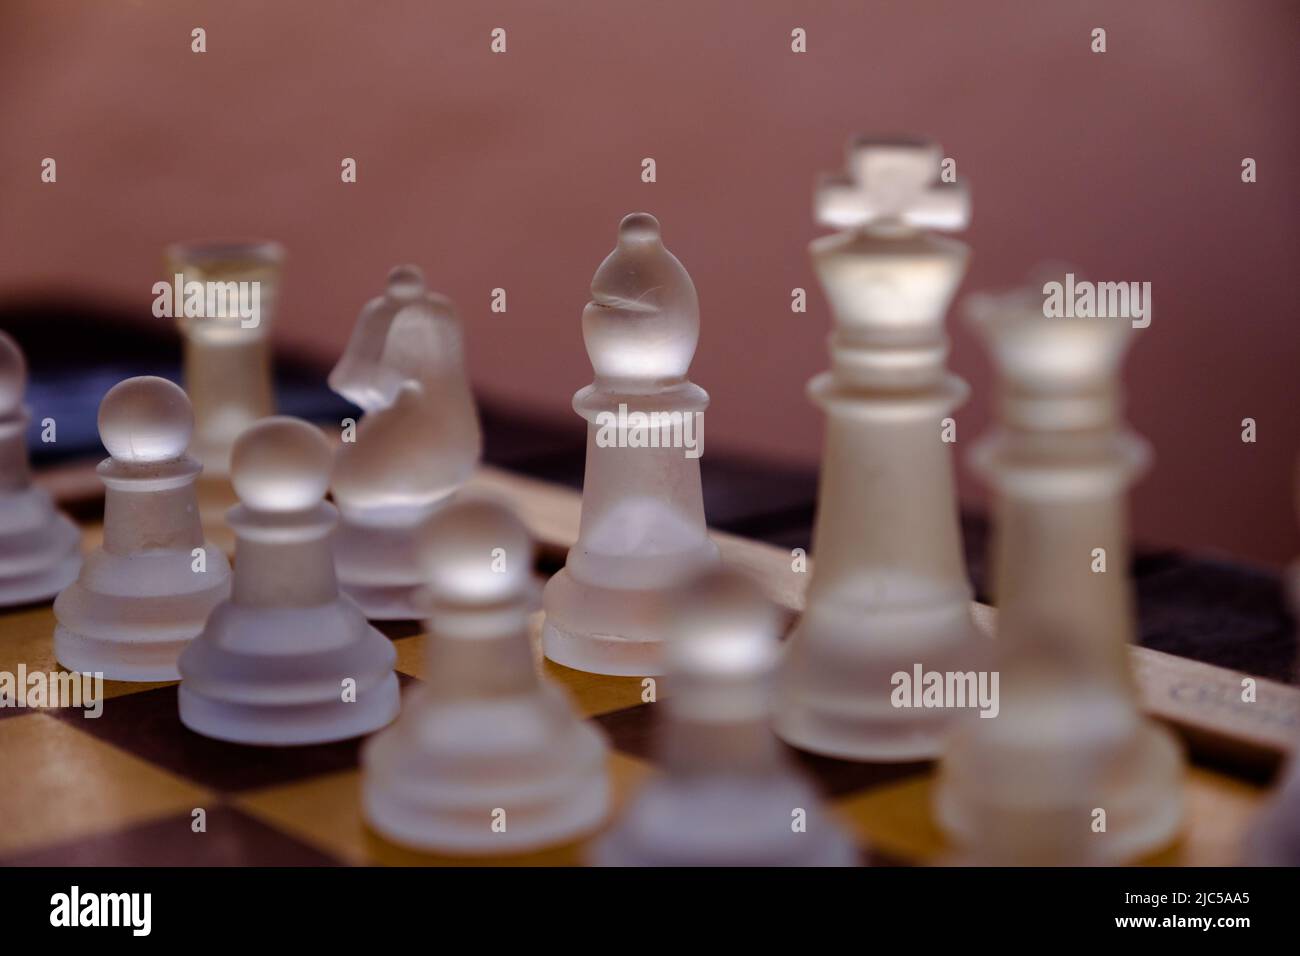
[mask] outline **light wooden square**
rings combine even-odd
[[[0,854],[68,841],[98,833],[116,831],[138,823],[206,806],[212,794],[99,740],[54,717],[38,712],[0,720],[0,753],[4,756],[5,780],[0,795]]]

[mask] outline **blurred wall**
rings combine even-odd
[[[1297,266],[1298,14],[1295,2],[1012,2],[515,2],[53,2],[6,0],[0,7],[0,297],[77,294],[130,305],[147,324],[164,242],[189,236],[257,234],[282,239],[290,251],[277,336],[282,345],[331,363],[390,265],[411,260],[458,303],[467,326],[472,377],[482,392],[564,416],[573,390],[591,379],[578,324],[591,273],[611,247],[621,214],[652,210],[700,289],[704,328],[692,377],[712,392],[708,447],[812,464],[820,452],[821,418],[803,397],[804,380],[824,366],[829,317],[807,260],[813,175],[838,168],[851,132],[913,132],[938,138],[974,191],[973,262],[963,292],[1012,284],[1045,257],[1076,263],[1091,279],[1152,281],[1154,316],[1127,365],[1130,418],[1156,444],[1157,465],[1134,494],[1137,533],[1152,541],[1211,547],[1275,564],[1299,552],[1293,503],[1300,345],[1293,283]],[[954,366],[976,389],[959,418],[959,452],[986,426],[990,380],[985,356],[954,314]],[[810,289],[808,314],[789,312],[792,287]],[[358,159],[359,182],[340,183],[340,160]],[[508,289],[508,313],[489,312],[492,288]],[[40,161],[57,158],[58,184],[40,183]],[[1090,53],[1090,29],[1107,29],[1108,52]],[[508,53],[489,52],[489,32],[506,28]],[[1258,419],[1259,442],[1242,444],[1240,421]],[[792,28],[808,30],[808,53],[790,52]],[[1257,159],[1259,182],[1241,183],[1240,161]],[[191,28],[207,29],[207,53],[191,53]],[[642,184],[640,161],[655,157],[659,181]],[[962,467],[962,495],[984,495]]]

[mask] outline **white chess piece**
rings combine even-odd
[[[991,720],[969,714],[957,724],[944,756],[935,800],[938,819],[961,852],[978,862],[1006,864],[1113,864],[1137,859],[1175,839],[1183,813],[1181,751],[1169,732],[1141,714],[1128,654],[1134,631],[1124,500],[1126,488],[1148,460],[1147,446],[1122,425],[1118,368],[1132,336],[1128,318],[1046,317],[1041,283],[1002,297],[972,296],[967,311],[986,339],[1000,374],[999,427],[972,451],[972,462],[996,489],[996,525],[993,590],[998,611],[994,666],[1000,674],[999,711]]]
[[[775,611],[753,582],[729,568],[709,569],[682,594],[665,647],[666,675],[659,704],[659,744],[664,770],[644,787],[619,821],[595,848],[594,861],[605,866],[842,866],[855,864],[858,852],[853,840],[826,814],[815,791],[789,763],[771,729],[771,686],[780,652]]]
[[[128,379],[111,388],[99,406],[99,435],[109,455],[96,469],[106,488],[103,545],[85,558],[79,577],[59,594],[53,609],[58,622],[53,639],[57,660],[69,670],[103,673],[106,678],[131,681],[177,680],[177,659],[183,647],[200,632],[210,610],[230,593],[230,569],[224,554],[205,540],[193,486],[202,466],[185,454],[194,428],[190,401],[179,387],[164,379],[145,376]]]
[[[1300,738],[1298,738],[1286,765],[1275,795],[1252,827],[1247,840],[1246,861],[1255,865],[1300,867]],[[1300,621],[1300,561],[1296,561],[1286,572],[1293,620]],[[1300,514],[1300,467],[1296,473],[1297,509]]]
[[[417,530],[472,475],[481,455],[482,441],[473,397],[465,374],[461,328],[451,301],[427,290],[419,269],[404,265],[391,271],[385,294],[371,301],[362,311],[347,349],[328,379],[334,390],[366,410],[353,442],[344,442],[338,449],[332,491],[342,519],[334,547],[341,587],[373,619],[413,619],[423,615],[417,599],[423,582],[417,551]]]
[[[699,314],[696,290],[683,265],[663,246],[656,218],[640,212],[622,219],[617,246],[596,271],[583,317],[584,339],[596,380],[575,395],[572,406],[589,423],[580,533],[563,569],[549,580],[544,593],[546,656],[557,663],[588,672],[616,675],[660,674],[663,612],[671,589],[696,570],[717,560],[717,550],[706,529],[698,458],[702,447],[702,420],[709,396],[686,378],[698,339]]]
[[[196,483],[201,518],[209,534],[225,545],[229,542],[229,530],[223,525],[226,511],[235,501],[229,478],[230,455],[235,439],[252,423],[274,412],[270,342],[277,304],[279,281],[285,254],[282,246],[270,240],[203,239],[171,243],[164,250],[168,284],[180,283],[183,294],[180,311],[175,315],[183,343],[184,387],[191,400],[195,418],[195,433],[190,453],[204,467]]]
[[[26,365],[19,347],[10,336],[0,330],[0,607],[50,599],[75,579],[81,564],[80,533],[74,523],[54,507],[48,494],[31,483],[25,437],[29,413],[23,402],[26,386]]]
[[[814,241],[810,253],[832,308],[831,369],[810,381],[809,396],[827,412],[827,427],[813,544],[816,562],[808,588],[806,611],[793,634],[778,690],[776,732],[790,744],[808,751],[852,760],[908,760],[938,756],[952,709],[896,708],[892,700],[897,673],[968,671],[978,658],[982,642],[971,615],[972,592],[965,571],[945,418],[966,398],[967,385],[945,369],[944,313],[967,267],[967,246],[924,230],[964,228],[970,216],[965,187],[939,182],[941,153],[936,144],[858,140],[849,147],[850,176],[827,178],[815,195],[819,222],[846,230]]]
[[[606,745],[600,733],[578,717],[564,691],[538,675],[528,635],[533,547],[525,527],[508,508],[493,501],[472,497],[451,503],[432,518],[424,533],[423,554],[432,609],[426,648],[428,682],[410,694],[398,722],[368,742],[362,754],[364,814],[371,828],[398,844],[422,850],[456,854],[520,853],[567,842],[595,829],[607,814]]]
[[[232,450],[231,475],[240,502],[226,518],[238,537],[232,595],[213,610],[201,634],[185,649],[180,660],[179,717],[188,728],[207,736],[246,744],[299,745],[346,739],[369,733],[389,723],[398,711],[399,695],[393,643],[369,625],[361,611],[338,591],[331,541],[338,514],[323,498],[329,486],[332,452],[320,430],[298,419],[278,415],[255,423],[238,438]]]

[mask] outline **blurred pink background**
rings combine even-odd
[[[483,394],[566,417],[572,392],[591,379],[578,322],[592,272],[612,246],[619,217],[637,208],[653,212],[700,290],[703,330],[692,377],[712,393],[707,448],[812,465],[819,455],[822,418],[804,398],[804,381],[824,366],[829,316],[807,260],[813,176],[841,167],[844,142],[854,131],[934,136],[974,191],[973,266],[961,293],[1017,283],[1041,259],[1067,260],[1093,279],[1153,282],[1153,325],[1140,333],[1127,369],[1130,420],[1157,447],[1156,468],[1134,491],[1135,530],[1145,541],[1211,548],[1275,565],[1299,553],[1294,504],[1299,352],[1294,282],[1300,241],[1297,169],[1300,8],[1292,2],[838,2],[264,3],[245,1],[62,3],[5,0],[0,19],[0,298],[75,297],[126,306],[148,324],[164,242],[202,236],[256,235],[281,239],[289,249],[277,342],[330,364],[391,265],[411,260],[457,302],[467,327],[472,379]],[[953,309],[954,367],[976,390],[959,415],[959,453],[986,427],[990,382],[986,358]],[[961,465],[962,496],[979,501],[985,492]],[[789,312],[793,287],[809,289],[808,314]],[[358,183],[340,183],[341,158],[358,159]],[[508,53],[489,52],[491,28],[507,29]],[[489,311],[491,289],[507,288],[509,312]],[[57,159],[58,184],[40,183],[40,161]],[[1108,52],[1090,53],[1090,30],[1106,28]],[[808,53],[790,52],[792,28],[808,30]],[[1242,158],[1258,160],[1258,183],[1240,182]],[[655,157],[659,182],[640,182],[641,159]],[[1258,443],[1241,443],[1242,418],[1258,420]],[[206,28],[208,53],[190,52],[192,28]]]

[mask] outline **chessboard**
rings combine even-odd
[[[0,709],[0,750],[8,772],[0,796],[0,865],[578,865],[585,859],[585,843],[572,844],[528,856],[473,859],[421,855],[395,846],[367,829],[360,811],[359,741],[293,748],[257,748],[210,740],[182,727],[177,714],[177,685],[106,682],[102,715],[91,719],[78,709]],[[1254,676],[1255,703],[1241,703],[1245,672],[1136,645],[1131,655],[1145,710],[1176,730],[1192,758],[1186,779],[1187,819],[1181,841],[1144,863],[1155,865],[1229,865],[1237,863],[1243,835],[1266,798],[1269,783],[1300,722],[1300,687]],[[819,785],[833,811],[857,837],[864,865],[928,865],[951,860],[931,813],[932,763],[855,763],[790,752],[790,758]],[[606,733],[611,745],[609,769],[615,812],[656,768],[655,711],[642,678],[582,674],[541,658],[541,610],[531,618],[537,666],[566,689],[583,715]],[[572,488],[494,467],[484,467],[470,484],[508,499],[539,542],[538,575],[558,571],[579,530],[580,495]],[[807,574],[780,543],[717,530],[723,558],[752,572],[792,621],[801,609]],[[53,613],[46,602],[0,612],[0,671],[60,671],[52,651]],[[81,521],[88,548],[98,541],[94,473],[84,464],[46,470],[39,478]],[[400,677],[407,692],[423,678],[423,626],[416,621],[378,625],[395,644]],[[991,629],[997,612],[983,604],[975,606],[980,626]]]

